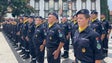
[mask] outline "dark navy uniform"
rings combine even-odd
[[[97,39],[96,39],[98,35],[97,33],[93,31],[90,27],[87,27],[84,31],[80,33],[78,30],[75,32],[74,36],[74,40],[73,44],[74,48],[74,52],[76,59],[76,63],[82,62],[80,63],[95,63],[95,60],[99,60],[102,59],[102,51],[100,41],[99,39],[101,38]]]
[[[70,35],[71,26],[69,25],[71,24],[70,21],[66,21],[66,22],[60,24],[60,25],[62,28],[62,32],[63,32],[65,37],[66,37],[66,41],[64,45],[64,55],[63,53],[62,57],[67,58],[69,57],[68,53],[69,55],[69,47],[70,37],[68,37],[66,36]]]
[[[103,21],[102,19],[102,24],[104,28],[105,32],[105,37],[103,41],[102,40],[103,44],[103,51],[105,56],[107,56],[108,52],[108,37],[107,37],[109,29],[111,29],[111,26],[110,26],[108,21],[104,19]]]
[[[90,23],[90,27],[95,31],[100,34],[100,36],[105,33],[104,28],[101,24],[101,23],[97,18],[96,20]]]
[[[28,29],[28,22],[27,21],[23,23],[21,29],[21,37],[22,41],[21,39],[22,47],[23,51],[25,55],[23,57],[24,59],[29,58],[29,50],[28,45],[29,47],[28,43],[25,38],[26,38]]]
[[[102,37],[105,33],[105,31],[103,25],[100,23],[102,22],[97,19],[93,19],[90,23],[90,27],[96,32],[100,35],[101,42],[100,42],[103,47],[102,39],[103,41]],[[99,13],[94,10],[90,13],[92,14],[96,14],[97,15]]]
[[[100,36],[105,33],[104,28],[101,24],[101,21],[98,20],[97,17],[94,19],[93,18],[91,22],[90,23],[90,27],[95,31],[100,34]],[[97,15],[99,13],[95,10],[94,10],[90,13],[93,14]]]
[[[24,23],[21,23],[20,30],[20,47],[22,51],[23,52],[19,53],[20,55],[26,53],[24,51],[25,49],[22,37],[22,31]]]
[[[61,28],[59,24],[55,23],[54,25],[49,28],[47,28],[47,34],[46,39],[47,43],[46,41],[47,53],[47,57],[48,63],[60,63],[60,53],[57,59],[54,59],[54,57],[53,53],[58,47],[60,43],[61,42],[65,42],[64,39],[65,41],[65,37],[63,33],[62,32]]]
[[[15,50],[21,50],[21,36],[20,35],[21,27],[23,23],[18,22],[17,25],[17,30],[16,34],[17,36],[18,48]]]
[[[31,57],[32,62],[34,60],[36,60],[35,47],[34,49],[33,37],[35,29],[35,27],[34,22],[30,23],[28,23],[28,25],[27,38],[29,40],[27,40],[29,47],[29,51],[32,58]]]
[[[75,32],[78,28],[78,26],[77,22],[74,23],[73,21],[71,24],[71,38],[72,40]]]
[[[11,39],[12,42],[12,37],[11,32],[12,34],[12,27],[11,22],[12,21],[8,22],[6,29],[6,30],[9,29],[7,32],[9,39]]]
[[[88,21],[89,17],[89,11],[87,9],[83,9],[81,10],[77,12],[78,19],[76,20],[80,23],[78,23],[79,27],[78,25],[78,30],[76,30],[76,31],[73,38],[73,44],[74,54],[76,58],[76,63],[95,63],[95,62],[97,59],[100,63],[100,59],[101,61],[103,57],[102,56],[102,48],[99,34],[93,30],[90,26],[87,25],[89,25],[88,22],[90,22],[85,20],[84,22],[87,23],[83,25],[83,26],[79,24],[81,23],[82,25],[83,21],[79,20],[82,18],[81,14],[83,14],[85,19],[87,19]],[[84,20],[83,18],[82,20]]]
[[[43,45],[43,41],[45,40],[46,32],[45,28],[43,24],[40,25],[35,27],[35,33],[34,31],[33,41],[35,45],[34,44],[36,53],[37,62],[42,63],[44,63],[44,55],[45,51],[44,53],[45,48],[43,51],[40,51],[40,46]]]
[[[44,27],[47,28],[48,24],[47,20],[46,22],[43,23]]]
[[[16,48],[17,46],[17,42],[18,44],[17,39],[17,34],[16,36],[17,28],[17,23],[13,21],[12,24],[12,31],[11,35],[12,35],[13,44]]]

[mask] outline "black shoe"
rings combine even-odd
[[[68,57],[68,52],[66,50],[62,56],[64,58],[68,58],[69,56]]]
[[[109,55],[106,53],[104,53],[104,57],[107,57]]]
[[[68,58],[69,57],[67,53],[66,55],[61,56],[64,58]]]
[[[12,47],[16,48],[19,46],[15,45]]]
[[[31,57],[30,56],[25,54],[26,55],[22,56],[23,59],[27,59]]]
[[[19,47],[14,49],[17,51],[21,50],[21,48]]]
[[[19,46],[15,43],[13,42],[12,42],[12,46],[15,48]]]
[[[36,63],[36,60],[31,60],[31,62],[29,63]]]
[[[21,55],[22,55],[26,52],[22,51],[18,54]]]

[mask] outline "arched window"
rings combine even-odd
[[[81,5],[82,9],[86,9],[87,5],[86,7],[86,0],[82,0],[82,4]]]
[[[39,5],[39,0],[35,0],[34,6],[35,10],[35,15],[38,16],[39,16],[40,6],[39,7],[40,3]]]
[[[76,13],[77,10],[76,5],[76,0],[71,0],[72,2],[72,14]]]
[[[44,12],[45,10],[44,14],[44,17],[47,18],[48,17],[49,9],[49,0],[44,0],[44,5],[43,3],[44,7]]]
[[[59,0],[54,0],[54,10],[57,14],[59,10]]]
[[[91,0],[91,10],[96,10],[96,0]]]
[[[63,13],[62,11],[62,16],[67,16],[68,4],[67,0],[62,0],[62,7]]]

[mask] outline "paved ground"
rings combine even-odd
[[[18,62],[13,53],[6,40],[3,36],[3,35],[0,31],[0,63],[18,63]]]
[[[17,52],[18,51],[15,51],[14,47],[13,47],[7,37],[2,34],[2,32],[0,32],[0,38],[1,36],[0,41],[0,63],[29,63],[30,59],[25,60],[21,59],[21,58]],[[75,59],[73,53],[72,47],[70,45],[70,49],[69,56],[71,56],[67,59],[63,59],[62,57],[61,62],[62,63],[72,63],[74,60]],[[109,39],[109,57],[108,57],[104,59],[106,62],[107,63],[112,63],[112,39]],[[46,56],[45,57],[45,63],[47,63]],[[63,51],[63,49],[61,50]],[[102,63],[104,63],[103,61]],[[112,36],[112,33],[111,34]],[[6,38],[6,39],[5,40],[5,38]],[[64,52],[62,52],[62,53],[63,53]]]
[[[108,56],[109,57],[105,58],[105,60],[107,63],[112,63],[112,33],[109,35],[111,35],[109,39],[109,49]]]

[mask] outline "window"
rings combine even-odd
[[[54,0],[54,10],[57,14],[59,10],[59,0]]]
[[[87,5],[86,7],[86,0],[82,0],[82,6],[81,4],[82,9],[86,9]]]
[[[40,6],[39,7],[40,3],[39,5],[39,0],[35,0],[34,9],[35,7],[35,15],[38,16],[39,16]]]
[[[63,0],[62,5],[63,13],[62,11],[62,16],[67,16],[67,12],[68,8],[67,0]]]
[[[44,4],[44,9],[45,13],[44,11],[44,17],[47,18],[48,17],[49,9],[49,0],[43,0],[45,1]]]
[[[76,5],[76,0],[72,0],[72,14],[76,13],[77,10]]]
[[[91,0],[91,10],[95,10],[96,8],[96,0]]]

